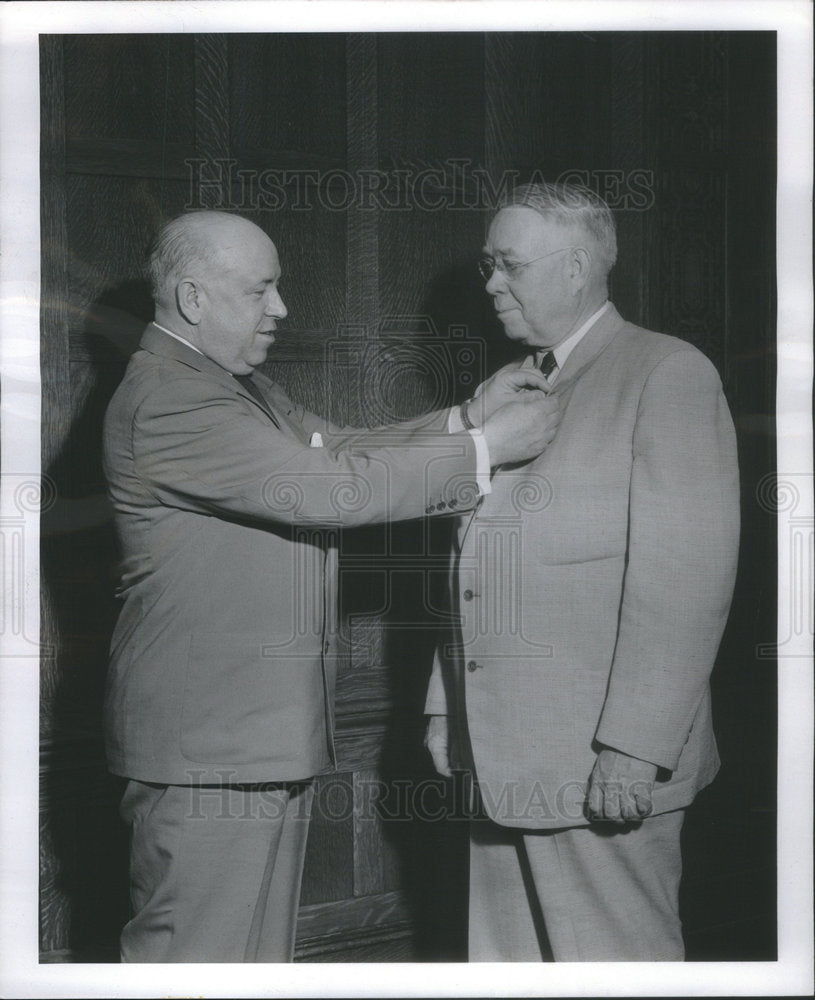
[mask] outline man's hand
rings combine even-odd
[[[657,765],[630,756],[621,752],[606,748],[599,752],[589,780],[587,801],[588,818],[593,821],[606,821],[618,824],[629,822],[639,822],[652,812],[652,792],[657,770]]]
[[[490,462],[493,467],[506,463],[520,462],[538,456],[553,439],[561,416],[559,400],[555,397],[548,397],[537,389],[516,392],[514,401],[501,406],[484,424],[483,431],[486,438],[490,456]]]
[[[448,717],[443,715],[429,715],[424,744],[430,753],[435,767],[438,773],[443,776],[448,777],[452,775],[449,758],[449,740]]]
[[[518,369],[502,369],[478,386],[470,403],[467,411],[470,421],[477,427],[482,426],[486,420],[507,403],[518,400],[524,392],[539,390],[546,393],[548,387],[545,378],[539,370],[534,368],[522,368]]]

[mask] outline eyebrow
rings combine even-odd
[[[273,284],[279,281],[282,276],[282,273],[273,278],[268,278],[260,279],[248,287],[249,292],[250,291]]]
[[[491,254],[484,246],[482,249],[482,254],[489,256],[497,256],[506,257],[519,256],[516,252],[510,248],[505,249],[497,248],[495,254]]]

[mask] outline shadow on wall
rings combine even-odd
[[[152,313],[152,303],[145,283],[132,281],[107,290],[86,312],[81,340],[73,353],[83,359],[72,367],[71,399],[77,409],[61,450],[45,471],[56,492],[56,501],[41,517],[42,619],[46,649],[41,668],[41,950],[44,960],[118,961],[118,934],[127,917],[127,834],[116,813],[124,782],[107,773],[102,738],[102,703],[110,637],[119,610],[115,593],[118,556],[102,468],[102,426],[105,409]],[[48,399],[42,400],[46,420]]]

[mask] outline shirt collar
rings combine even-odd
[[[552,349],[558,367],[553,371],[548,380],[549,384],[553,383],[572,351],[596,322],[610,307],[610,300],[606,300],[604,304],[587,319],[575,332],[571,334],[562,342]],[[538,364],[548,349],[539,349],[536,353],[535,357]]]
[[[186,339],[154,321],[153,320],[153,325],[163,332],[180,342],[184,344],[196,352],[204,356],[202,351]]]

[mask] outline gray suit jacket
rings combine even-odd
[[[413,518],[472,505],[477,494],[475,448],[469,434],[447,435],[442,414],[376,432],[342,431],[293,404],[278,387],[260,374],[254,375],[278,423],[226,370],[150,325],[109,407],[104,430],[104,460],[122,552],[122,609],[113,637],[105,705],[107,754],[112,771],[133,778],[164,783],[297,780],[332,767],[332,706],[335,672],[335,528],[396,518]],[[314,430],[324,434],[324,448],[308,446]]]
[[[736,566],[739,529],[738,472],[734,429],[716,370],[700,352],[686,342],[635,327],[610,308],[571,353],[552,390],[566,405],[555,440],[537,460],[495,474],[492,489],[472,516],[462,518],[451,569],[452,626],[440,644],[427,700],[427,712],[454,714],[461,724],[462,764],[474,768],[488,814],[502,824],[532,829],[584,825],[585,787],[600,743],[661,766],[654,798],[656,813],[686,806],[718,770],[718,757],[712,728],[708,680],[728,614]]]

